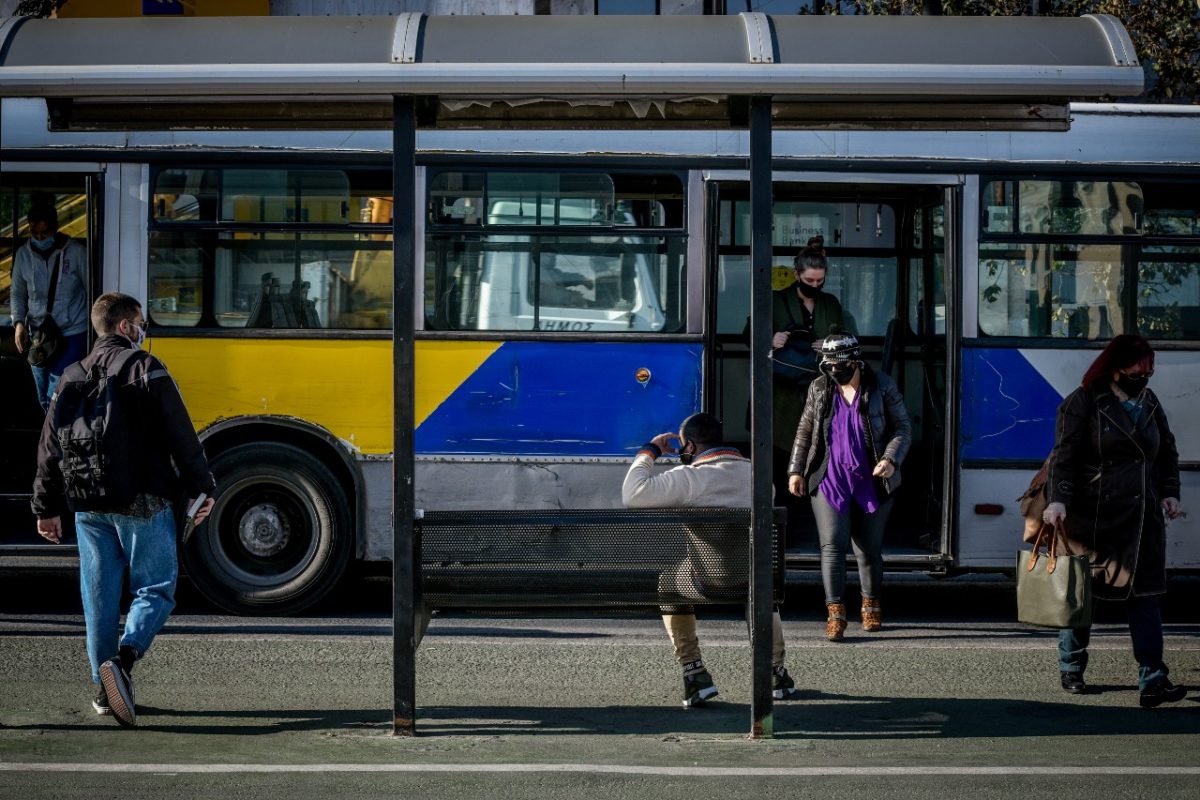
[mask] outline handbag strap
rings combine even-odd
[[[59,248],[54,254],[57,258],[51,274],[50,282],[48,290],[46,308],[46,313],[51,314],[56,292],[59,275],[61,269],[63,258],[63,248]]]
[[[1040,549],[1045,538],[1049,538],[1047,549],[1048,560],[1047,565],[1047,573],[1051,574],[1055,571],[1057,560],[1057,544],[1060,537],[1065,538],[1065,533],[1059,524],[1053,525],[1043,522],[1033,544],[1033,557],[1029,559],[1027,566],[1027,572],[1032,572],[1037,562]]]

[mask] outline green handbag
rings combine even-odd
[[[1054,526],[1043,524],[1034,542],[1032,551],[1018,551],[1016,569],[1018,621],[1033,625],[1061,629],[1090,627],[1092,620],[1092,589],[1090,559],[1085,555],[1057,557],[1057,543],[1063,532]],[[1042,553],[1041,548],[1047,537],[1049,541],[1047,553]]]

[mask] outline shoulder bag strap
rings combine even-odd
[[[51,274],[47,297],[46,313],[51,314],[57,286],[59,275],[63,260],[63,249],[59,248],[54,254],[57,258]]]

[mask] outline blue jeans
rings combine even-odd
[[[149,519],[110,513],[78,512],[75,516],[80,562],[81,588],[89,657],[93,682],[99,682],[99,665],[117,656],[119,646],[131,646],[140,656],[147,651],[156,635],[162,628],[175,605],[175,590],[178,571],[176,551],[176,529],[173,512],[169,507]],[[127,614],[123,635],[119,637],[120,604],[126,567],[129,572],[129,584],[133,599]]]
[[[61,374],[67,366],[82,359],[86,354],[86,332],[65,337],[64,347],[53,355],[45,366],[31,366],[39,403],[42,407],[43,412],[47,411]]]
[[[851,544],[856,557],[863,599],[878,600],[883,576],[882,544],[887,521],[892,505],[890,498],[884,501],[874,514],[867,513],[852,500],[850,509],[844,513],[836,512],[819,490],[812,495],[812,507],[818,531],[821,553],[821,568],[827,603],[842,603],[844,594],[847,550]]]
[[[1167,676],[1169,671],[1163,660],[1164,649],[1162,623],[1158,595],[1144,596],[1131,596],[1125,601],[1134,656],[1139,666],[1139,689],[1144,690],[1152,683]],[[1088,665],[1088,647],[1090,640],[1090,628],[1059,630],[1059,659],[1060,671],[1082,674]]]

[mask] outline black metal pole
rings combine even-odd
[[[415,504],[414,491],[414,329],[416,244],[415,237],[415,161],[416,139],[414,103],[412,98],[396,96],[394,100],[393,129],[393,248],[394,270],[393,310],[393,380],[394,402],[393,491],[393,667],[394,701],[393,736],[415,736],[415,610],[420,600],[417,579],[419,564],[414,529]]]
[[[752,270],[751,315],[751,419],[753,502],[751,518],[751,584],[750,589],[752,660],[752,721],[751,738],[770,738],[773,734],[773,708],[771,663],[772,637],[773,584],[771,539],[773,522],[772,447],[772,369],[767,356],[771,349],[772,329],[771,261],[772,257],[772,183],[771,98],[767,96],[751,97],[750,119],[751,266]]]

